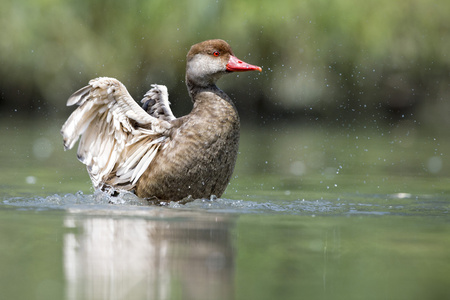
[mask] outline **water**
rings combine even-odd
[[[446,133],[426,132],[408,124],[382,129],[338,130],[326,128],[272,127],[262,129],[244,128],[241,151],[233,180],[222,199],[199,199],[184,205],[170,203],[166,206],[152,206],[128,193],[113,199],[91,190],[89,179],[83,166],[75,160],[75,151],[64,152],[59,135],[59,121],[31,125],[25,121],[1,122],[0,228],[0,299],[445,299],[449,297],[450,268],[449,167],[447,157],[450,147]]]

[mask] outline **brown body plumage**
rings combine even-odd
[[[189,196],[196,198],[204,198],[213,195],[220,197],[225,190],[232,175],[237,155],[239,139],[239,118],[232,100],[214,84],[220,77],[228,72],[237,71],[261,70],[260,67],[249,65],[234,57],[229,45],[221,40],[210,40],[192,46],[187,57],[186,84],[194,106],[190,114],[176,119],[170,110],[166,87],[156,85],[146,94],[143,100],[146,111],[137,105],[120,82],[111,78],[100,78],[92,80],[88,86],[76,92],[68,101],[68,105],[79,104],[79,108],[73,112],[62,128],[62,132],[66,149],[72,148],[81,134],[78,156],[81,161],[86,164],[95,188],[119,190],[133,190],[139,197],[163,200],[180,200]]]

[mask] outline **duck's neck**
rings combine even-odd
[[[194,104],[194,111],[211,111],[220,111],[219,106],[227,111],[227,112],[223,114],[230,114],[235,115],[237,119],[239,119],[236,108],[233,102],[230,97],[213,83],[208,85],[202,86],[195,83],[186,78],[186,83],[189,94]]]
[[[191,81],[189,77],[186,77],[186,85],[190,96],[192,101],[196,104],[196,101],[199,97],[200,94],[209,92],[214,94],[220,98],[228,102],[234,106],[232,101],[226,93],[224,92],[213,83],[198,84],[198,83],[192,80]]]
[[[211,85],[201,86],[199,85],[188,77],[186,75],[186,84],[189,95],[192,101],[195,102],[195,99],[196,95],[205,90],[213,88],[216,85]]]

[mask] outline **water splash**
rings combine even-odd
[[[85,212],[89,211],[104,212],[115,212],[129,214],[141,214],[153,210],[191,211],[205,213],[248,214],[281,214],[314,216],[337,215],[371,215],[376,216],[393,214],[394,215],[416,215],[420,214],[435,215],[447,215],[450,209],[446,201],[432,197],[412,195],[408,193],[384,195],[350,195],[333,199],[325,199],[311,200],[301,199],[287,200],[265,199],[254,197],[247,200],[237,200],[213,197],[209,199],[189,199],[183,202],[168,202],[157,205],[144,199],[139,198],[132,193],[126,192],[114,197],[102,192],[98,191],[92,194],[77,193],[61,195],[56,194],[45,197],[14,197],[3,200],[1,204],[23,210],[63,210]]]

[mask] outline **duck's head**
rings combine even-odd
[[[228,43],[219,39],[212,40],[209,40],[193,45],[187,55],[186,81],[198,86],[208,86],[216,83],[217,80],[226,73],[232,72],[253,71],[253,70],[262,71],[261,67],[246,63],[234,56],[232,49]]]

